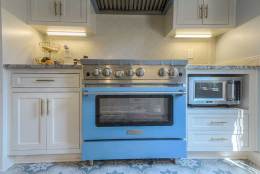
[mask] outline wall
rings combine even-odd
[[[42,40],[42,36],[30,26],[25,23],[26,17],[26,0],[1,0],[1,10],[0,14],[1,18],[0,22],[1,26],[0,31],[1,34],[0,41],[0,101],[0,156],[0,171],[8,168],[12,164],[9,160],[7,153],[8,144],[7,131],[7,115],[6,108],[7,102],[1,102],[6,100],[7,95],[1,95],[7,93],[7,83],[1,83],[6,81],[5,76],[6,71],[3,71],[3,64],[10,63],[31,63],[31,57],[38,55],[40,50],[38,47],[38,43]]]
[[[238,0],[238,6],[237,11],[238,9],[237,17],[237,21],[238,25],[245,23],[251,19],[260,15],[260,1],[258,0]]]
[[[42,36],[35,30],[30,26],[25,23],[26,19],[26,0],[3,0],[2,15],[2,29],[3,39],[2,37],[3,45],[3,64],[14,63],[32,63],[32,58],[41,53],[40,52],[39,43],[42,39]]]
[[[65,38],[54,38],[53,40],[61,45],[68,45],[71,49],[72,55],[77,58],[82,58],[83,55],[87,55],[91,58],[113,59],[159,59],[186,58],[187,56],[188,49],[193,50],[194,59],[191,62],[195,64],[207,64],[215,61],[215,43],[214,39],[210,40],[184,40],[186,39],[179,40],[172,38],[166,38],[163,33],[164,31],[164,21],[162,16],[134,16],[112,15],[97,15],[97,32],[95,36],[90,36],[86,38],[75,39]],[[62,50],[59,55],[63,55]]]
[[[237,18],[239,26],[235,29],[225,34],[217,39],[216,48],[216,64],[237,64],[260,65],[260,34],[259,30],[260,26],[260,0],[249,0],[245,1],[243,0],[239,0],[238,5],[238,11]]]
[[[4,130],[1,128],[5,127],[3,125],[4,120],[3,117],[3,82],[2,84],[3,80],[2,81],[3,77],[3,73],[2,58],[2,33],[1,35],[2,31],[0,27],[0,129],[1,127],[0,132],[0,171],[3,170],[4,156],[4,144],[3,146],[4,142],[3,138],[4,136]],[[1,8],[0,11],[0,24],[2,24],[1,21]],[[1,6],[1,1],[0,3],[0,8]]]

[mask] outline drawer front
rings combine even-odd
[[[249,145],[248,134],[247,132],[243,134],[210,134],[196,133],[192,133],[188,138],[188,142],[189,150],[212,151],[223,151],[227,150],[234,151],[241,151],[244,147],[248,147]]]
[[[237,117],[233,115],[228,115],[224,117],[215,116],[209,117],[205,117],[192,115],[189,119],[189,125],[188,127],[190,131],[215,131],[219,132],[223,131],[228,132],[235,134],[239,134],[249,130],[248,129],[248,123],[249,125],[248,119],[248,115],[245,115],[242,117],[239,116]]]
[[[35,87],[44,88],[48,87],[50,88],[54,87],[61,88],[66,87],[71,88],[76,87],[74,88],[80,87],[80,78],[79,74],[13,74],[12,77],[12,87]]]
[[[85,141],[82,146],[82,160],[94,160],[129,159],[138,159],[143,158],[141,159],[174,158],[186,158],[187,152],[186,145],[186,141],[182,140],[131,140],[121,141],[115,140],[113,141]]]
[[[233,115],[240,116],[238,115],[248,114],[248,110],[236,108],[188,108],[187,111],[188,114],[193,115],[207,115],[212,117],[212,115],[216,116],[229,115]]]

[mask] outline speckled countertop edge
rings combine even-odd
[[[4,68],[9,69],[81,69],[82,67],[81,65],[63,64],[62,66],[61,64],[49,65],[32,64],[4,64]]]
[[[4,64],[4,68],[9,69],[81,69],[82,67],[82,65],[73,65],[67,64],[59,65],[61,64],[51,65],[47,65],[29,64]],[[252,69],[256,69],[260,68],[260,66],[255,66],[247,65],[243,66],[225,65],[187,65],[187,69],[190,70],[241,70]]]
[[[252,70],[260,68],[260,66],[243,65],[240,66],[240,65],[212,65],[187,65],[187,69],[190,70],[239,70],[254,69]]]

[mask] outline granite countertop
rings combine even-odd
[[[81,69],[82,67],[82,65],[63,64],[48,65],[32,64],[6,64],[3,66],[7,69]],[[241,70],[252,69],[256,69],[260,68],[260,66],[242,65],[235,66],[233,65],[187,65],[187,69],[190,70]]]
[[[242,66],[238,65],[237,66],[235,65],[188,65],[187,68],[189,70],[241,70],[252,69],[256,69],[260,68],[260,66],[246,65],[240,65]]]
[[[4,64],[4,68],[9,69],[80,69],[83,67],[80,65],[64,64],[59,64],[49,65],[33,64]]]

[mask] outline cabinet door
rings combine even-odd
[[[202,24],[201,12],[200,8],[203,4],[203,0],[178,0],[177,3],[177,24],[184,25],[198,25]]]
[[[46,150],[46,118],[44,115],[44,100],[41,95],[32,93],[14,93],[13,96],[12,114],[11,127],[10,132],[11,130],[11,150]]]
[[[61,0],[61,8],[60,6],[61,12],[61,21],[63,22],[80,23],[84,22],[85,24],[87,21],[87,1],[85,0]]]
[[[80,149],[80,126],[79,97],[79,93],[56,93],[54,94],[48,94],[47,99],[47,114],[48,120],[47,137],[47,150],[56,149],[63,150],[76,149]]]
[[[59,9],[59,1],[57,0],[30,0],[30,4],[31,18],[32,21],[41,22],[56,22],[60,20]]]
[[[203,24],[210,25],[225,25],[229,24],[229,13],[231,1],[229,0],[204,0],[204,13]]]

